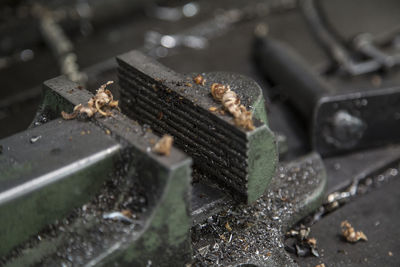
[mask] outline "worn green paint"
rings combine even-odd
[[[138,265],[142,266],[147,264],[148,259],[152,260],[155,265],[168,265],[174,262],[178,265],[186,261],[190,261],[191,252],[190,235],[191,220],[189,210],[190,204],[191,159],[186,157],[178,163],[168,166],[160,161],[149,157],[147,153],[134,149],[133,153],[135,172],[140,180],[145,180],[153,186],[157,184],[160,194],[155,202],[156,206],[151,211],[150,217],[146,219],[147,224],[141,233],[133,233],[128,239],[118,250],[113,252],[98,263],[100,265],[114,265],[116,260],[126,266]],[[70,201],[89,201],[92,192],[98,191],[98,187],[93,185],[88,177],[96,178],[96,184],[101,184],[101,178],[112,168],[111,162],[105,160],[92,168],[84,170],[54,185],[50,185],[34,195],[30,195],[17,204],[21,205],[21,211],[29,210],[31,212],[37,208],[40,201],[46,201],[53,197],[57,197],[53,206],[60,208],[39,216],[41,224],[52,221],[47,215],[54,215],[54,218],[67,215],[62,207],[71,207]],[[73,100],[81,101],[72,93],[69,101],[61,95],[66,89],[62,85],[61,93],[45,86],[41,109],[37,115],[46,114],[50,120],[59,116],[61,111],[71,112],[73,107]],[[27,266],[35,264],[40,260],[55,253],[56,247],[64,245],[67,240],[63,240],[62,234],[54,239],[42,240],[36,248],[24,250],[24,255],[9,263],[12,267],[20,265]],[[75,197],[66,193],[79,188],[81,195]],[[72,231],[82,231],[82,235],[86,234],[83,226],[79,226]],[[12,209],[4,211],[12,216]],[[32,234],[39,229],[31,229]],[[82,96],[86,92],[78,91]],[[134,137],[132,145],[136,146]],[[21,237],[27,234],[22,232]],[[127,179],[132,178],[128,175]],[[62,187],[61,191],[58,186]]]
[[[43,259],[57,252],[59,248],[69,242],[70,236],[70,232],[81,232],[90,231],[92,227],[96,227],[97,219],[93,216],[88,216],[83,220],[78,220],[74,222],[70,227],[68,231],[60,233],[55,237],[47,238],[48,239],[43,238],[37,245],[31,248],[26,248],[21,251],[19,256],[6,263],[5,267],[35,266],[37,266],[43,261]]]
[[[23,197],[18,198],[0,206],[0,213],[2,217],[8,219],[0,221],[0,240],[5,241],[0,243],[0,256],[4,255],[11,249],[18,244],[26,240],[32,235],[38,232],[41,228],[47,224],[52,223],[55,219],[64,217],[73,208],[83,204],[89,200],[100,188],[102,184],[109,176],[109,172],[113,169],[114,157],[117,151],[115,151],[106,158],[97,162],[54,183],[33,192]],[[74,105],[54,91],[49,89],[44,86],[42,93],[42,102],[36,116],[45,115],[50,120],[60,116],[61,111],[71,112]],[[2,179],[13,179],[29,172],[38,162],[24,162],[26,163],[16,165],[8,170],[5,174]],[[42,205],[42,203],[52,203],[52,205]],[[28,219],[29,223],[25,223]]]
[[[248,166],[248,203],[255,202],[264,192],[275,173],[278,159],[276,148],[275,139],[273,134],[266,125],[257,128],[248,134],[249,143]]]
[[[148,224],[138,237],[136,232],[132,239],[128,239],[127,244],[122,244],[118,250],[108,255],[95,265],[114,266],[117,261],[120,266],[145,266],[150,259],[154,266],[178,266],[185,262],[189,262],[191,255],[190,230],[191,224],[191,219],[189,214],[188,197],[190,190],[191,159],[187,159],[178,166],[169,169],[158,166],[153,168],[154,172],[148,173],[157,176],[156,179],[160,179],[162,183],[163,193],[160,197],[159,203],[154,209],[151,215],[147,220]],[[44,240],[36,247],[32,249],[24,250],[22,255],[11,262],[6,266],[28,266],[36,264],[43,258],[55,253],[58,247],[68,242],[68,235],[62,234],[54,239]],[[80,231],[84,235],[87,230],[96,226],[96,220],[89,219],[83,226],[79,221],[68,231]]]
[[[268,125],[267,113],[266,112],[264,102],[265,101],[263,96],[262,93],[260,94],[256,101],[254,101],[252,112],[253,112],[253,117],[261,121],[265,124]]]
[[[31,162],[26,162],[22,164],[7,164],[9,165],[4,164],[5,168],[0,169],[1,176],[0,177],[0,181],[4,181],[19,178],[17,177],[22,176],[30,173],[33,168],[32,165],[34,164]],[[3,162],[7,162],[7,158],[5,156],[1,155],[0,156],[0,163]]]
[[[322,205],[325,199],[325,195],[327,187],[327,180],[328,180],[325,167],[319,171],[312,189],[308,194],[305,194],[303,198],[298,200],[296,204],[298,212],[292,216],[288,223],[288,227],[296,223],[307,215],[316,210]],[[318,165],[325,166],[319,154],[313,152],[309,157],[314,159],[314,160],[319,162]]]
[[[56,253],[58,246],[62,243],[63,239],[62,237],[58,237],[51,240],[45,240],[40,242],[38,246],[24,250],[22,252],[20,256],[11,261],[6,263],[5,267],[13,267],[30,266],[34,266],[40,263],[42,259],[51,253]]]
[[[274,134],[268,127],[268,123],[263,96],[260,89],[260,93],[252,106],[253,118],[261,121],[265,124],[246,134],[249,142],[248,157],[248,195],[247,202],[250,203],[258,199],[264,192],[275,173],[278,160],[276,141]]]
[[[0,256],[4,255],[11,249],[18,244],[26,240],[32,235],[36,233],[45,225],[52,222],[57,218],[61,218],[66,215],[74,207],[81,205],[90,199],[99,189],[102,183],[108,176],[107,174],[113,165],[113,157],[108,157],[82,170],[62,179],[57,182],[35,191],[25,196],[6,203],[0,206],[0,211],[1,217],[6,219],[0,221],[0,252]],[[52,205],[42,205],[42,203],[52,203]]]
[[[62,111],[68,112],[72,112],[73,110],[74,105],[64,98],[53,91],[49,89],[44,86],[42,94],[42,100],[41,105],[38,111],[37,115],[44,114],[45,114],[49,112],[52,114],[48,114],[51,118],[49,119],[54,119],[55,117],[59,117]]]
[[[183,256],[191,254],[190,239],[190,235],[191,219],[189,213],[188,199],[190,188],[191,160],[187,160],[177,167],[162,175],[166,181],[165,191],[160,200],[150,219],[150,223],[145,231],[136,242],[131,245],[123,252],[121,261],[126,264],[134,262],[141,264],[146,264],[149,259],[157,266],[170,264]]]

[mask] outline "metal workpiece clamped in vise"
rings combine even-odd
[[[205,175],[206,179],[217,183],[222,187],[227,189],[240,200],[249,203],[253,202],[263,194],[270,180],[274,175],[277,163],[277,155],[274,135],[268,127],[263,95],[260,87],[252,80],[241,75],[220,72],[212,73],[202,73],[204,83],[198,84],[193,81],[194,75],[182,75],[177,73],[138,51],[133,51],[117,57],[122,107],[124,113],[143,123],[150,125],[152,129],[161,134],[167,133],[174,136],[176,145],[192,157],[196,168]],[[209,111],[221,105],[212,98],[210,91],[213,82],[228,86],[237,93],[241,101],[253,114],[255,129],[249,131],[235,125],[232,116]]]
[[[307,123],[309,128],[312,147],[323,156],[330,155],[392,143],[400,141],[400,130],[398,119],[400,112],[400,85],[395,83],[388,83],[377,86],[362,81],[362,77],[355,78],[349,83],[350,78],[339,75],[328,77],[318,74],[307,64],[303,58],[292,49],[289,45],[265,36],[257,36],[254,45],[254,58],[260,71],[280,89],[279,93],[286,96],[294,107],[299,111]]]
[[[229,73],[204,73],[205,85],[193,83],[193,76],[184,76],[168,69],[137,51],[118,56],[122,113],[113,111],[111,116],[102,116],[97,113],[92,118],[61,119],[61,111],[72,112],[77,105],[87,103],[94,95],[63,76],[44,82],[42,103],[32,127],[25,131],[1,140],[0,165],[0,216],[7,219],[0,222],[0,263],[9,266],[28,266],[38,264],[50,266],[68,262],[81,266],[107,265],[117,263],[121,266],[137,265],[178,266],[192,261],[190,230],[193,223],[197,223],[231,205],[254,202],[263,195],[275,173],[278,160],[274,135],[268,128],[263,96],[260,87],[253,81],[243,76]],[[213,112],[208,108],[221,105],[214,101],[210,93],[211,83],[228,84],[238,95],[243,105],[253,113],[254,130],[247,131],[235,125],[231,116]],[[167,156],[152,152],[152,145],[165,133],[173,135],[176,145]]]

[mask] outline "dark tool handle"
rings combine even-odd
[[[293,104],[307,119],[311,118],[316,103],[321,96],[331,91],[333,91],[327,83],[315,73],[314,73],[310,67],[293,49],[281,42],[264,37],[256,37],[254,48],[254,55],[257,66],[261,72],[270,80],[279,85],[282,92],[287,95]]]

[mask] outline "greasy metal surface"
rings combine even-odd
[[[230,195],[226,192],[217,186],[213,185],[197,182],[192,185],[192,190],[191,207],[192,209],[191,214],[193,221],[193,225],[204,222],[207,218],[227,208],[226,207],[234,204],[234,201]],[[197,174],[194,172],[192,177],[195,179]]]
[[[89,123],[105,136],[108,133],[123,146],[119,163],[122,169],[118,170],[130,187],[115,199],[111,195],[109,201],[116,203],[114,209],[129,197],[130,189],[133,184],[140,187],[147,206],[146,212],[141,219],[141,229],[131,228],[121,229],[112,225],[104,224],[105,215],[96,213],[93,218],[84,212],[72,223],[67,222],[63,229],[68,228],[67,233],[40,239],[31,252],[17,249],[4,260],[12,265],[22,261],[26,265],[49,261],[43,265],[57,265],[65,260],[78,265],[89,264],[104,264],[111,261],[118,262],[122,265],[144,265],[151,258],[156,265],[165,265],[170,256],[179,254],[173,259],[177,262],[183,262],[190,259],[191,250],[189,239],[189,230],[191,223],[189,212],[190,208],[190,187],[191,159],[177,149],[173,148],[169,157],[165,157],[152,153],[150,147],[150,139],[157,141],[158,137],[149,132],[149,129],[143,128],[135,122],[118,113],[114,113],[112,117],[106,118],[97,117],[80,124],[80,128]],[[74,105],[87,102],[92,95],[64,77],[59,77],[45,82],[42,107],[37,117],[37,122],[50,119],[59,116],[61,110],[70,111]],[[109,237],[104,246],[98,241],[103,232],[109,232]],[[56,250],[64,250],[63,257],[59,257]],[[33,128],[33,131],[39,131],[43,126]],[[62,203],[57,205],[63,207]]]
[[[326,266],[398,266],[398,260],[400,232],[397,222],[399,218],[398,208],[400,203],[400,197],[399,188],[400,184],[398,168],[394,168],[373,177],[377,184],[377,188],[375,188],[369,193],[358,197],[341,208],[329,214],[321,220],[311,227],[310,236],[316,237],[319,251],[322,252],[320,258],[313,257],[301,258],[296,259],[300,266],[308,266],[312,267],[320,263],[325,263]],[[347,219],[357,231],[363,231],[368,238],[367,242],[359,242],[354,244],[346,242],[341,235],[340,223]]]
[[[117,137],[118,140],[128,142],[138,150],[146,155],[150,158],[155,159],[165,166],[172,166],[180,163],[188,158],[186,155],[177,149],[173,148],[171,150],[171,155],[167,157],[150,152],[151,144],[150,139],[154,138],[154,141],[158,141],[159,137],[151,132],[153,131],[141,126],[135,121],[130,119],[121,113],[117,112],[112,116],[108,117],[95,116],[97,117],[92,121],[101,127],[101,128],[110,130],[111,135]],[[89,91],[82,89],[75,83],[62,76],[49,80],[44,83],[44,92],[43,103],[41,107],[41,112],[50,116],[60,116],[61,111],[63,110],[67,112],[71,111],[74,106],[82,103],[86,103],[93,95]]]
[[[1,220],[0,237],[3,241],[0,245],[0,255],[5,255],[12,247],[25,240],[49,223],[68,214],[70,210],[88,201],[96,192],[112,170],[116,156],[121,147],[115,140],[108,136],[96,126],[91,123],[73,122],[55,120],[44,125],[1,140],[3,151],[0,155],[0,171],[1,175],[0,186],[0,216],[7,219]]]
[[[377,87],[353,83],[350,86],[344,78],[340,83],[329,83],[333,78],[327,79],[319,75],[288,45],[269,38],[259,37],[255,43],[255,49],[258,56],[256,62],[262,72],[277,85],[281,86],[282,94],[287,96],[301,113],[308,123],[313,148],[324,156],[336,154],[364,148],[370,148],[399,141],[400,131],[397,121],[397,115],[400,111],[400,87],[397,85]],[[398,83],[398,79],[393,81],[394,84]],[[390,131],[382,131],[382,129],[390,129]]]
[[[91,35],[74,39],[79,60],[82,66],[87,66],[128,50],[142,45],[145,32],[149,29],[154,29],[164,34],[174,34],[218,13],[220,8],[227,9],[239,1],[201,1],[200,6],[200,16],[176,22],[161,21],[138,14],[134,16],[120,18],[124,21],[114,21],[106,27],[95,27],[95,31]],[[234,26],[233,30],[208,42],[208,48],[201,50],[183,49],[175,54],[169,53],[167,57],[160,59],[166,65],[180,72],[184,72],[188,70],[198,72],[227,70],[249,75],[256,79],[261,78],[254,75],[249,57],[251,38],[255,23],[251,22]],[[388,0],[378,4],[372,0],[337,0],[333,1],[321,0],[330,22],[334,26],[336,31],[347,39],[362,31],[367,31],[380,34],[383,29],[390,29],[392,25],[398,24],[398,0]],[[304,22],[298,11],[278,14],[271,14],[261,21],[267,22],[270,35],[294,45],[312,66],[319,66],[326,61],[320,47],[310,39],[310,34],[304,26]],[[41,48],[32,48],[35,54],[34,60],[27,62],[22,62],[0,73],[2,77],[2,88],[1,93],[8,95],[33,86],[47,78],[57,76],[57,67],[49,52]],[[288,138],[289,148],[289,158],[304,153],[307,149],[307,138],[301,134],[304,130],[296,113],[288,109],[288,101],[284,100],[277,100],[283,109],[276,108],[276,102],[268,105],[270,110],[269,121],[274,130],[278,130],[285,133]],[[7,127],[2,127],[1,132],[5,134],[15,132],[17,128],[22,129],[28,125],[36,105],[35,101],[24,101],[20,100],[0,111],[0,117],[7,116],[0,121]],[[353,173],[358,173],[359,169],[372,167],[374,162],[374,153],[372,149],[364,164],[362,153],[358,153],[353,157],[335,157],[341,166],[340,170],[330,177],[330,183],[343,179],[343,183],[350,181]],[[100,72],[90,80],[90,89],[96,89],[99,84],[111,79],[116,80],[115,76],[110,75],[113,67],[103,72]],[[384,148],[378,148],[376,158],[379,162],[386,157]],[[352,87],[356,79],[342,81],[339,87]],[[382,85],[392,78],[392,74],[383,77]],[[369,77],[362,82],[370,86],[373,77]],[[245,1],[246,5],[251,5],[253,1]],[[394,254],[393,260],[397,259],[396,264],[399,258]],[[350,258],[356,254],[346,254]],[[357,164],[352,164],[352,160],[356,160]],[[120,228],[119,224],[115,222],[116,227]]]
[[[240,205],[229,209],[207,219],[205,223],[194,226],[192,230],[192,240],[195,253],[194,257],[196,266],[237,266],[241,264],[253,264],[257,266],[297,266],[286,253],[283,247],[283,237],[287,229],[301,218],[319,206],[322,200],[326,183],[326,176],[322,161],[317,154],[311,154],[287,164],[283,164],[278,167],[278,173],[272,181],[271,185],[264,195],[251,205]]]
[[[172,134],[176,139],[176,144],[186,152],[191,155],[197,168],[208,175],[208,179],[216,180],[220,185],[240,194],[234,194],[249,203],[257,199],[264,191],[274,172],[277,159],[276,152],[276,147],[272,133],[266,125],[266,117],[261,89],[250,79],[237,75],[225,73],[203,74],[206,80],[205,86],[195,84],[190,76],[184,76],[174,72],[148,57],[137,51],[133,51],[117,58],[119,65],[119,74],[124,112],[144,123],[148,124],[158,132]],[[209,108],[218,105],[210,95],[210,87],[213,82],[223,83],[228,85],[243,98],[242,103],[254,112],[255,131],[246,131],[232,124],[232,116],[209,112]]]
[[[152,208],[146,197],[146,192],[143,186],[138,183],[136,179],[125,179],[127,166],[123,163],[116,167],[115,173],[111,173],[109,181],[103,184],[101,189],[93,200],[72,211],[70,215],[65,218],[56,221],[45,228],[27,242],[16,249],[9,255],[0,261],[3,265],[10,266],[26,266],[36,264],[42,265],[46,257],[46,263],[51,266],[56,265],[58,266],[63,263],[66,265],[81,265],[86,261],[91,259],[101,250],[106,251],[117,241],[129,235],[137,235],[142,231],[149,212]],[[120,210],[121,209],[131,209],[134,215],[132,224],[116,220],[107,220],[103,218],[103,214]],[[65,251],[57,254],[57,251]]]
[[[312,135],[313,141],[313,145],[320,153],[325,155],[335,153],[335,151],[339,151],[343,152],[365,148],[369,148],[397,142],[400,140],[400,127],[398,127],[398,120],[397,115],[400,111],[400,87],[395,87],[374,89],[358,88],[352,92],[324,96],[318,102],[315,108]],[[336,130],[336,128],[341,126],[335,125],[334,116],[341,111],[346,112],[361,121],[362,127],[353,124],[348,126],[349,129],[344,129]],[[352,134],[353,128],[356,134]]]
[[[56,170],[71,165],[70,170],[83,168],[97,162],[89,159],[97,154],[103,155],[95,158],[100,160],[108,157],[120,149],[120,145],[92,123],[86,123],[78,121],[67,121],[59,119],[43,125],[9,137],[1,140],[0,143],[3,147],[3,152],[0,156],[0,169],[2,176],[0,183],[0,195],[12,188],[18,186]],[[83,160],[81,165],[76,163],[79,160]]]
[[[327,193],[331,193],[342,189],[348,187],[351,183],[356,182],[374,175],[395,164],[400,160],[400,147],[397,145],[392,145],[373,149],[365,150],[347,154],[347,155],[338,156],[324,159],[324,163],[326,168],[328,178]]]

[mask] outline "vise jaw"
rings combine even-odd
[[[193,83],[191,75],[182,75],[172,71],[137,51],[117,57],[122,113],[116,111],[109,117],[103,117],[97,114],[88,121],[66,121],[60,118],[61,111],[71,112],[76,105],[85,103],[94,95],[64,77],[58,77],[45,82],[43,88],[43,99],[33,128],[0,141],[3,150],[0,154],[0,216],[8,219],[0,223],[0,249],[1,263],[9,266],[43,264],[48,266],[70,261],[77,265],[103,265],[118,263],[123,266],[154,264],[158,266],[169,265],[177,266],[191,261],[191,250],[190,229],[192,222],[213,215],[235,199],[249,204],[262,196],[275,172],[278,159],[274,135],[269,129],[261,89],[253,80],[240,75],[225,73],[203,73],[206,82],[204,86]],[[235,126],[230,116],[212,112],[208,108],[218,105],[212,98],[209,88],[213,82],[229,85],[236,92],[247,109],[253,112],[255,130],[247,131]],[[128,200],[141,195],[145,204],[134,220],[128,220],[129,226],[117,221],[107,221],[105,214],[119,207],[131,208]],[[204,184],[215,188],[206,192],[222,192],[223,197],[218,210],[211,203],[215,198],[205,198],[197,212],[191,212],[194,195],[203,195],[195,184]],[[159,155],[151,151],[151,143],[159,139],[159,134],[171,134],[176,142],[169,156]],[[199,181],[192,181],[192,171],[201,173]],[[104,197],[108,197],[106,206],[99,205]],[[114,189],[108,189],[110,183],[116,185]]]
[[[241,75],[221,72],[201,74],[205,81],[202,85],[193,82],[194,75],[182,75],[177,73],[138,51],[133,51],[117,57],[122,107],[124,113],[142,123],[148,124],[158,133],[163,134],[168,133],[175,137],[176,145],[192,157],[196,168],[206,174],[207,179],[217,182],[221,186],[228,189],[234,196],[247,203],[253,202],[263,194],[275,172],[277,161],[277,155],[274,135],[268,127],[262,92],[260,87],[252,80]],[[236,92],[244,105],[253,112],[255,129],[250,132],[234,125],[231,115],[210,112],[210,108],[219,105],[211,96],[210,89],[213,83],[218,83],[228,85]]]

